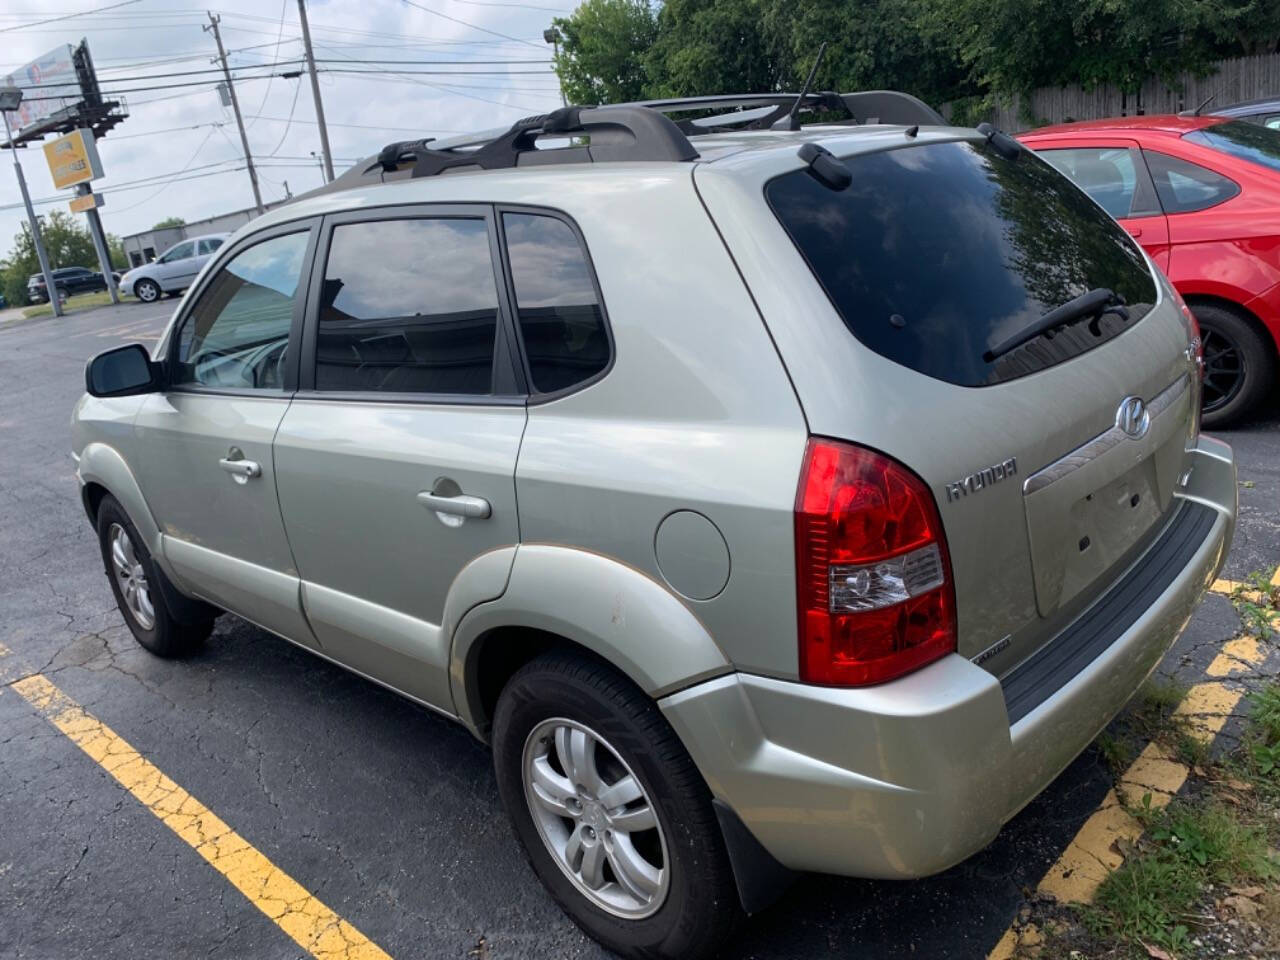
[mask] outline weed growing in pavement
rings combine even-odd
[[[1172,680],[1151,678],[1147,681],[1140,690],[1136,699],[1136,713],[1146,726],[1154,726],[1162,724],[1188,693],[1189,687]]]
[[[1280,684],[1271,684],[1251,694],[1248,698],[1250,706],[1249,718],[1251,730],[1269,744],[1280,744]]]
[[[1096,745],[1112,773],[1118,775],[1130,765],[1136,755],[1136,749],[1130,740],[1105,731],[1094,740]]]
[[[1246,634],[1263,639],[1269,638],[1273,632],[1272,620],[1280,610],[1280,585],[1271,584],[1272,573],[1264,571],[1253,571],[1232,590],[1231,601],[1241,619],[1242,628]]]

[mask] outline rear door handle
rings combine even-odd
[[[219,466],[241,482],[261,476],[261,466],[256,462],[244,459],[237,459],[221,458],[219,462]]]
[[[1141,227],[1132,226],[1127,228],[1128,232],[1132,237],[1136,238],[1141,237],[1143,232]]]
[[[429,491],[424,491],[417,494],[417,501],[435,512],[466,518],[481,519],[491,517],[491,505],[485,498],[461,494],[454,496],[439,495]]]

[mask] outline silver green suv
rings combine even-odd
[[[1199,434],[1199,342],[1194,320],[1170,285],[1112,218],[1051,167],[996,130],[953,128],[913,97],[879,92],[723,98],[563,110],[465,139],[394,143],[325,189],[257,219],[229,239],[195,281],[155,350],[124,346],[91,360],[72,426],[82,494],[122,616],[143,646],[165,657],[192,651],[226,610],[458,721],[492,747],[500,794],[533,869],[572,918],[601,943],[635,958],[703,957],[801,870],[887,879],[940,872],[979,850],[1093,739],[1167,652],[1228,552],[1237,508],[1232,450]]]

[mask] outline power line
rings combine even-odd
[[[215,131],[211,128],[193,153],[185,166],[174,175],[174,179],[187,171],[194,162],[196,158],[212,136]],[[126,207],[121,210],[114,211],[114,213],[123,213],[149,202],[169,187],[175,181],[171,179],[165,181],[156,192],[139,202]]]
[[[92,10],[75,12],[23,24],[0,28],[0,32],[7,32],[26,29],[44,24],[60,21],[83,15],[112,9],[136,3],[140,0],[121,0],[119,2]]]
[[[200,123],[185,126],[168,128],[123,135],[116,135],[112,136],[112,142],[127,139],[146,137],[156,135],[197,130],[206,127],[216,127],[224,125],[223,121]]]
[[[539,45],[526,40],[522,40],[500,32],[488,29],[434,10],[412,0],[401,0],[405,4],[433,15],[487,34],[542,49]]]
[[[274,56],[278,62],[279,50],[282,41],[283,31],[287,9],[288,0],[282,0],[277,37]],[[257,108],[259,113],[264,109],[271,90],[271,82],[269,80],[265,88],[262,100]],[[252,120],[249,125],[252,126]]]
[[[108,83],[137,82],[168,78],[224,73],[221,67],[202,69],[106,78]],[[290,60],[264,64],[255,64],[232,68],[238,70],[261,70],[300,65],[302,60]],[[67,82],[57,82],[53,83],[39,83],[20,86],[23,90],[66,86]],[[247,77],[244,79],[260,79],[257,77]]]

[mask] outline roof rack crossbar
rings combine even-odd
[[[697,157],[698,153],[687,137],[671,120],[661,113],[632,106],[607,106],[603,107],[565,107],[546,114],[520,119],[500,135],[483,143],[473,150],[433,149],[424,142],[413,144],[413,178],[432,176],[457,168],[499,169],[525,164],[560,162],[571,159],[581,161],[687,161]],[[540,137],[571,137],[588,136],[589,143],[540,151],[536,144]],[[386,170],[386,157],[403,155],[402,144],[391,144],[378,156]]]
[[[943,117],[911,94],[881,90],[840,94],[829,91],[806,93],[731,94],[643,101],[595,107],[565,107],[543,115],[525,118],[508,128],[440,141],[430,137],[389,143],[380,152],[313,193],[342,190],[377,182],[431,176],[455,169],[470,168],[489,169],[561,163],[637,161],[690,161],[700,156],[690,137],[737,129],[765,130],[797,108],[799,112],[825,111],[846,113],[849,119],[837,123],[875,122],[913,126],[946,124]],[[567,147],[538,148],[539,138],[570,138]],[[696,118],[674,121],[667,114],[704,113]]]

